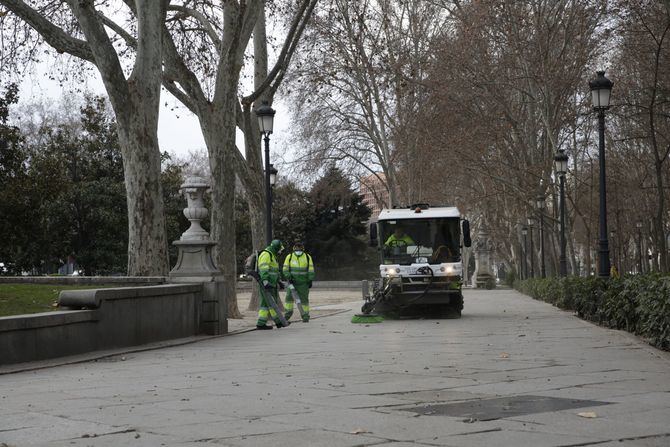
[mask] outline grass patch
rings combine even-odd
[[[84,286],[62,285],[34,284],[0,284],[0,317],[14,315],[35,313],[51,311],[56,309],[55,304],[57,301],[60,291],[65,290],[103,288],[100,286]]]

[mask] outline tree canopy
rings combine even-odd
[[[73,119],[62,123],[47,118],[35,128],[36,135],[23,135],[20,127],[9,127],[6,123],[8,115],[0,110],[5,116],[1,131],[9,149],[2,151],[2,183],[8,193],[0,196],[1,230],[6,235],[0,244],[0,259],[9,274],[34,273],[55,273],[70,257],[86,275],[126,274],[128,232],[123,163],[119,143],[116,123],[103,98],[88,97]],[[162,179],[170,216],[168,227],[170,236],[177,239],[185,227],[185,220],[181,214],[184,204],[178,189],[182,181],[181,168],[165,157]],[[6,91],[2,104],[16,100],[14,87],[9,87]]]

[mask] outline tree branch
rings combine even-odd
[[[295,50],[306,25],[318,0],[303,0],[298,12],[295,16],[288,33],[281,52],[274,66],[262,84],[252,93],[242,99],[242,103],[251,103],[257,99],[270,85],[281,71],[285,71]],[[282,74],[273,91],[276,91],[283,76]]]
[[[127,45],[134,49],[137,49],[137,39],[125,30],[119,25],[115,22],[110,19],[100,12],[97,12],[103,24],[109,28],[122,38],[123,38]]]
[[[163,59],[162,54],[162,41],[163,35],[162,30],[165,22],[166,10],[169,0],[135,0],[138,28],[143,30],[139,35],[135,62],[133,71],[130,77],[130,81],[146,88],[148,92],[160,88]],[[153,98],[158,106],[159,97],[154,99],[152,94],[148,98]]]
[[[177,86],[173,79],[168,77],[164,74],[162,82],[163,86],[178,100],[185,106],[193,113],[197,115],[198,113],[198,109],[190,96]]]
[[[199,108],[204,106],[208,101],[197,78],[193,72],[188,68],[179,54],[167,26],[163,26],[163,54],[166,72],[163,77],[163,84],[168,87],[164,82],[176,79],[188,95],[190,104],[184,103],[188,108],[195,107]]]
[[[73,37],[41,15],[34,9],[21,0],[0,0],[0,3],[23,20],[40,34],[48,44],[54,48],[57,52],[70,54],[78,58],[94,63],[96,63],[93,53],[87,42]]]
[[[207,34],[210,38],[216,47],[219,52],[222,46],[222,42],[217,33],[212,26],[210,22],[205,15],[198,11],[181,5],[172,5],[168,7],[168,10],[183,12],[182,13],[192,17],[198,21],[202,25],[203,29]]]
[[[76,0],[66,0],[77,20],[89,44],[107,91],[116,110],[122,110],[121,104],[128,100],[129,93],[128,86],[117,54],[106,32],[98,14],[94,7],[93,2]]]

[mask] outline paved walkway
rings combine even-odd
[[[320,290],[315,288],[310,291],[310,316],[316,318],[333,313],[334,309],[340,310],[350,308],[350,305],[341,305],[344,303],[351,303],[361,299],[360,286],[358,289]],[[255,328],[259,312],[247,310],[251,296],[251,292],[245,291],[238,291],[237,295],[238,303],[238,308],[242,315],[242,319],[228,319],[229,332]],[[293,320],[300,320],[299,312],[294,310]],[[280,291],[280,297],[284,300],[287,291]]]
[[[99,446],[222,446],[347,446],[368,445],[401,447],[411,445],[454,446],[670,446],[670,357],[621,332],[596,327],[552,307],[507,290],[467,292],[463,319],[457,320],[406,320],[367,325],[350,324],[351,312],[313,320],[308,324],[297,323],[282,330],[256,331],[158,350],[134,353],[92,362],[0,376],[0,445]]]

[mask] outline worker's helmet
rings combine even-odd
[[[270,245],[270,248],[276,253],[281,253],[282,250],[283,252],[284,247],[281,241],[277,239],[273,239]]]

